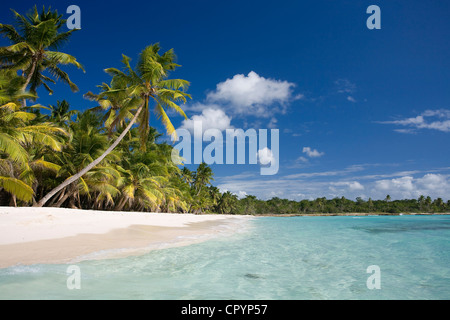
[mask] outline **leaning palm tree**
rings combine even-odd
[[[93,161],[77,174],[74,175],[52,190],[38,202],[35,206],[42,206],[53,196],[58,192],[78,179],[101,162],[121,141],[135,123],[139,124],[138,128],[141,142],[141,149],[145,151],[147,138],[150,132],[150,102],[154,101],[154,110],[156,114],[162,121],[168,134],[176,138],[176,132],[166,112],[167,109],[171,109],[187,118],[184,112],[177,103],[181,102],[185,103],[190,96],[185,91],[189,85],[188,81],[180,79],[168,79],[169,72],[175,70],[179,65],[175,63],[175,56],[172,48],[161,55],[159,54],[160,48],[159,44],[154,44],[145,48],[141,53],[135,69],[131,67],[129,57],[123,55],[124,71],[113,68],[105,69],[107,73],[113,76],[113,80],[121,84],[116,90],[120,92],[126,92],[129,98],[138,100],[138,104],[133,103],[125,104],[124,108],[129,108],[129,111],[134,109],[134,115],[120,135],[102,155]],[[106,97],[113,92],[107,91],[99,95],[99,99]]]
[[[10,41],[12,45],[4,47],[0,47],[0,64],[3,69],[21,71],[21,75],[24,79],[22,86],[23,93],[28,89],[31,93],[35,94],[38,87],[42,85],[50,94],[53,92],[48,83],[55,83],[55,80],[43,73],[47,71],[51,76],[69,85],[73,91],[78,91],[77,87],[70,79],[67,73],[59,68],[59,65],[70,64],[84,70],[81,64],[77,61],[75,57],[57,50],[67,41],[70,36],[76,29],[65,32],[61,32],[61,28],[65,25],[66,20],[62,19],[62,15],[58,15],[57,10],[53,11],[49,8],[46,12],[45,7],[40,14],[35,6],[31,12],[25,15],[22,15],[13,10],[15,18],[15,25],[0,24],[0,33]]]

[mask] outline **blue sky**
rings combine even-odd
[[[63,14],[71,3],[81,8],[81,28],[61,50],[76,56],[86,69],[86,74],[74,68],[65,68],[81,91],[74,94],[64,85],[54,85],[55,95],[49,96],[43,91],[39,92],[41,104],[55,104],[57,100],[67,99],[74,108],[82,110],[96,105],[81,96],[88,91],[96,91],[96,86],[111,79],[102,71],[108,67],[120,67],[121,54],[126,54],[136,61],[138,53],[148,44],[159,42],[164,50],[174,48],[181,66],[172,76],[189,80],[193,99],[184,107],[189,118],[204,119],[208,126],[224,130],[228,128],[280,129],[279,172],[274,176],[260,176],[260,165],[212,165],[215,175],[215,185],[240,195],[251,194],[264,199],[275,196],[293,199],[335,197],[383,199],[389,193],[393,199],[415,198],[422,194],[450,200],[450,63],[448,58],[450,50],[450,3],[446,1],[351,1],[324,1],[320,0],[298,1],[173,1],[118,1],[59,1],[37,2],[38,7],[50,5]],[[9,7],[23,14],[36,3],[31,1],[1,3],[0,18],[2,23],[13,23]],[[381,8],[381,30],[370,30],[366,27],[367,7],[374,4]],[[175,127],[187,127],[188,123],[180,117],[172,116]],[[164,131],[154,117],[153,125]]]

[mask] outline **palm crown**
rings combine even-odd
[[[22,75],[25,80],[22,89],[24,92],[30,84],[29,92],[35,94],[38,87],[42,85],[50,94],[53,92],[48,83],[55,83],[55,80],[42,73],[47,70],[51,76],[69,85],[73,91],[78,91],[77,87],[70,79],[67,73],[59,68],[59,64],[71,64],[83,70],[82,66],[72,55],[57,51],[68,39],[75,29],[65,32],[60,31],[61,27],[65,24],[66,20],[62,19],[62,15],[58,15],[57,10],[53,11],[49,8],[46,12],[45,6],[39,14],[36,5],[31,12],[25,15],[22,15],[13,10],[15,18],[15,26],[4,24],[0,24],[0,33],[12,42],[12,45],[0,48],[0,64],[2,69],[8,69],[22,72]]]
[[[181,79],[168,79],[169,72],[175,70],[179,65],[175,63],[176,57],[172,49],[166,51],[163,55],[159,55],[160,47],[158,43],[146,47],[140,55],[134,71],[130,64],[130,58],[124,55],[122,61],[124,65],[124,70],[122,71],[115,68],[109,68],[104,71],[113,76],[112,86],[107,88],[99,96],[100,99],[111,99],[115,95],[126,92],[129,100],[128,104],[124,106],[125,110],[118,114],[118,119],[122,119],[128,114],[126,111],[138,106],[136,113],[138,122],[141,141],[141,147],[145,149],[145,141],[149,132],[150,110],[150,98],[155,102],[154,111],[165,127],[168,134],[176,139],[176,131],[166,112],[167,109],[171,109],[187,118],[184,112],[177,103],[181,102],[185,103],[187,98],[191,96],[185,92],[189,86],[189,82]],[[103,105],[109,107],[114,107],[113,103]]]

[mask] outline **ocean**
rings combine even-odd
[[[65,264],[18,266],[0,269],[0,299],[99,299],[234,300],[246,299],[283,300],[389,299],[402,300],[419,299],[450,300],[450,216],[439,215],[423,216],[404,215],[400,216],[265,217],[258,217],[248,220],[234,232],[223,233],[206,241],[185,246],[154,250],[142,255],[123,258],[81,261],[74,264]]]

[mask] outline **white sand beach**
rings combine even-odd
[[[154,249],[184,245],[205,240],[225,232],[232,232],[241,226],[243,220],[248,220],[249,216],[179,214],[104,211],[68,209],[64,208],[0,207],[0,268],[21,264],[25,265],[39,263],[68,263],[88,259],[108,258],[134,254],[141,254]]]

